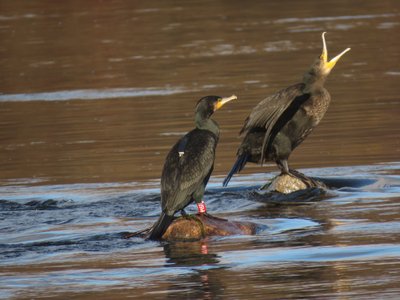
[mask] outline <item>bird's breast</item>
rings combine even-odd
[[[302,108],[307,117],[312,120],[315,125],[319,123],[325,114],[329,106],[330,102],[330,97],[329,93],[325,90],[323,92],[313,95],[305,102]]]

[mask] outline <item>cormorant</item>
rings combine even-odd
[[[309,70],[304,74],[302,82],[281,90],[260,102],[252,111],[245,121],[240,133],[244,138],[237,152],[237,159],[222,185],[227,185],[233,175],[241,171],[247,162],[262,163],[267,160],[276,162],[282,174],[288,174],[297,177],[306,181],[308,178],[296,170],[289,169],[288,159],[292,151],[310,134],[313,129],[320,122],[328,108],[330,101],[330,96],[324,85],[326,78],[337,62],[350,48],[346,49],[329,61],[325,38],[325,31],[322,35],[323,48],[322,53],[311,66]]]
[[[196,127],[180,139],[172,148],[168,154],[163,169],[161,179],[161,203],[162,211],[158,221],[154,224],[149,237],[151,239],[160,239],[163,235],[174,218],[174,214],[178,211],[184,213],[183,209],[193,201],[197,203],[199,213],[206,213],[206,208],[203,199],[204,191],[213,169],[216,147],[219,137],[219,126],[214,120],[210,119],[212,114],[226,103],[237,98],[234,94],[230,97],[222,98],[218,96],[208,96],[204,97],[198,101],[195,112],[195,123]]]

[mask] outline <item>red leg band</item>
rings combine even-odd
[[[199,214],[206,213],[207,209],[206,208],[205,202],[203,200],[201,203],[197,203],[198,211]]]

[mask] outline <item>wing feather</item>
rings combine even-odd
[[[240,134],[246,133],[250,130],[257,127],[267,128],[275,123],[279,117],[286,109],[297,96],[301,95],[303,90],[304,84],[300,83],[283,89],[259,102],[253,109],[250,114],[245,121],[243,128],[241,129]]]
[[[179,141],[175,145],[168,154],[164,167],[161,180],[161,188],[162,208],[175,211],[182,209],[190,202],[190,198],[193,193],[209,174],[214,164],[215,150],[217,142],[217,138],[210,131],[194,129]],[[178,148],[182,145],[181,140],[186,139],[184,154],[179,157]]]
[[[296,98],[297,97],[303,94],[303,90],[304,84],[300,83],[279,91],[263,100],[254,107],[250,114],[246,119],[243,127],[240,132],[240,135],[246,134],[250,131],[256,128],[263,128],[266,130],[263,142],[261,163],[263,162],[264,158],[265,149],[270,142],[273,130],[279,119],[285,112]]]

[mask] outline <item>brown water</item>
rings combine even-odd
[[[397,0],[367,1],[206,1],[0,1],[0,199],[1,203],[0,224],[0,298],[121,298],[127,296],[142,298],[303,298],[396,298],[399,293],[400,223],[399,202],[400,110],[400,5]],[[277,171],[275,166],[263,167],[248,165],[242,175],[233,177],[232,186],[240,188],[220,189],[221,180],[233,163],[239,141],[237,134],[251,108],[266,96],[300,80],[303,73],[321,51],[320,34],[327,30],[328,51],[332,57],[347,47],[353,48],[339,62],[325,83],[332,96],[331,106],[320,125],[292,155],[290,164],[312,175],[327,178],[344,178],[346,184],[338,186],[321,202],[273,207],[250,198],[249,191],[273,176],[262,172]],[[201,254],[201,243],[164,245],[138,240],[122,241],[117,233],[151,225],[159,212],[158,181],[165,155],[176,140],[193,127],[193,108],[198,99],[211,93],[223,96],[235,94],[240,98],[214,115],[221,128],[215,169],[207,201],[210,211],[226,217],[254,221],[269,227],[254,237],[237,237],[207,241],[208,254]],[[351,178],[361,179],[362,184],[355,184]]]

